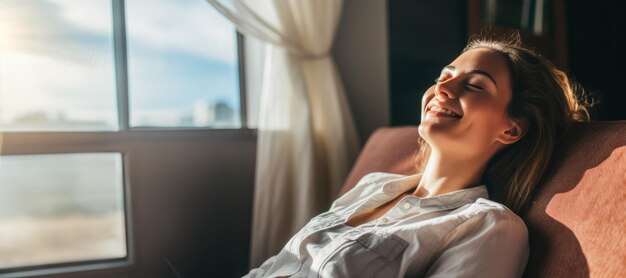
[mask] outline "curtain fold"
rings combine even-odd
[[[250,265],[256,267],[269,257],[277,253],[287,240],[314,216],[327,209],[337,196],[360,147],[351,113],[346,98],[343,85],[334,61],[329,53],[340,17],[343,2],[339,0],[206,0],[235,24],[240,32],[266,42],[265,62],[259,119]]]

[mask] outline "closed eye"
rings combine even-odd
[[[471,89],[476,90],[483,91],[485,90],[481,87],[473,84],[468,83],[465,85]]]

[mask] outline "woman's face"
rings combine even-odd
[[[507,114],[506,109],[512,95],[510,75],[507,64],[503,56],[492,50],[484,48],[479,48],[467,51],[443,69],[435,85],[431,86],[425,93],[422,100],[422,113],[419,133],[433,149],[471,157],[478,155],[493,154],[505,145],[513,143],[521,138],[522,132],[519,126]]]

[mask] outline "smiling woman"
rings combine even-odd
[[[523,46],[517,37],[512,40],[478,38],[471,41],[461,55],[444,68],[436,82],[425,93],[422,102],[422,120],[418,130],[427,151],[420,158],[425,163],[416,174],[407,176],[385,173],[371,173],[362,178],[357,185],[334,202],[330,210],[314,218],[287,243],[281,252],[250,272],[248,277],[301,276],[313,274],[322,277],[521,277],[529,254],[527,228],[519,216],[551,156],[555,142],[572,121],[587,119],[585,107],[579,104],[575,92],[566,75],[545,59]]]
[[[455,70],[454,66],[445,67],[440,77],[424,96],[425,112],[431,106],[441,102],[457,106],[464,113],[475,110],[481,119],[472,123],[468,121],[459,125],[464,133],[473,131],[483,134],[490,134],[489,130],[497,129],[503,126],[507,128],[508,133],[503,134],[514,141],[508,141],[501,135],[497,140],[501,145],[491,151],[481,179],[488,184],[492,199],[502,202],[515,211],[520,211],[525,207],[527,199],[546,168],[556,141],[572,121],[588,121],[589,117],[586,106],[584,93],[578,85],[569,81],[567,75],[555,67],[546,59],[521,46],[518,38],[513,38],[512,42],[494,41],[483,38],[471,41],[458,59],[453,62],[467,68],[463,70]],[[457,150],[476,150],[469,145],[471,141],[465,141]],[[475,62],[483,59],[483,67],[479,74],[475,74],[477,69]],[[422,157],[428,157],[430,143],[422,151]],[[493,102],[499,94],[503,96],[500,103]],[[422,123],[420,130],[429,128],[428,123]],[[419,169],[424,170],[426,165],[422,164]],[[430,103],[436,93],[438,97]]]

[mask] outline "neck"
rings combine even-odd
[[[431,152],[427,165],[420,182],[413,194],[420,197],[431,197],[455,191],[480,185],[482,176],[489,158],[478,158],[474,157],[470,159],[466,158],[459,158],[454,155],[445,155],[434,149]]]

